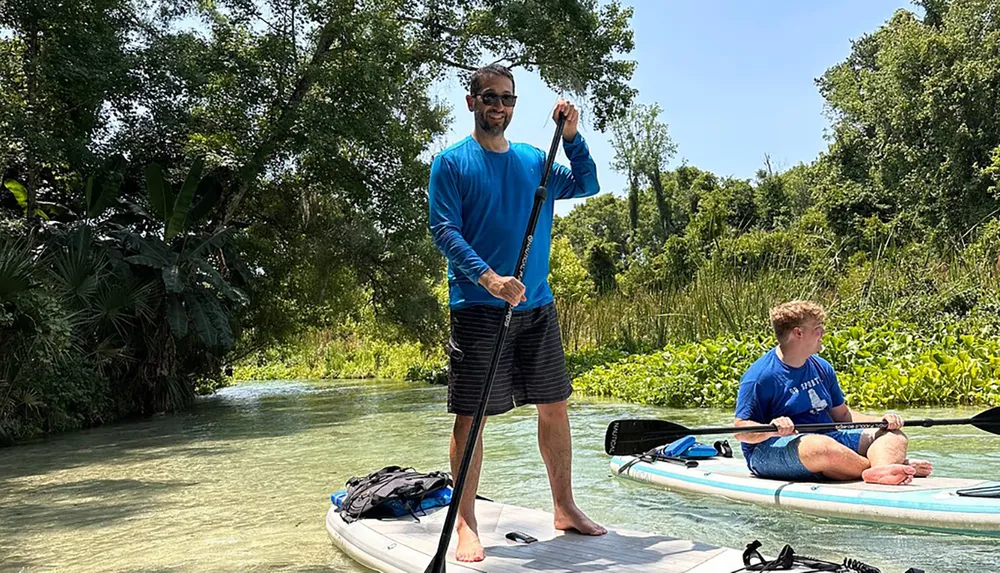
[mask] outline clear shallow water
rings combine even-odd
[[[204,399],[190,412],[58,436],[45,441],[0,450],[0,571],[148,572],[219,571],[359,572],[363,570],[331,545],[323,523],[331,492],[342,488],[347,479],[394,463],[423,470],[446,469],[451,419],[444,410],[445,389],[417,384],[374,381],[320,381],[316,382],[274,382],[234,387]],[[574,438],[574,480],[578,504],[602,523],[739,548],[757,538],[772,555],[788,542],[800,553],[841,561],[843,555],[860,558],[891,573],[916,565],[929,572],[1000,571],[1000,538],[959,535],[826,519],[715,499],[678,494],[610,476],[603,445],[604,429],[612,418],[656,416],[691,426],[729,423],[730,413],[719,410],[672,410],[620,404],[576,397],[570,402]],[[522,408],[488,422],[485,433],[485,464],[480,493],[500,501],[551,511],[547,480],[536,442],[534,409]],[[939,475],[1000,478],[1000,439],[966,426],[913,429],[909,431],[913,456],[931,458]],[[911,418],[968,416],[975,410],[908,411]]]

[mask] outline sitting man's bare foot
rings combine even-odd
[[[477,562],[485,559],[485,551],[479,539],[476,524],[461,523],[456,526],[456,531],[458,535],[458,542],[456,550],[456,559],[461,562]]]
[[[567,508],[563,509],[556,507],[555,512],[554,527],[558,530],[572,530],[585,535],[603,535],[607,533],[606,529],[589,518],[574,504]]]
[[[862,474],[862,478],[865,482],[886,485],[908,485],[917,471],[912,466],[901,464],[889,464],[891,465],[876,466],[865,470]]]
[[[928,477],[932,472],[932,464],[930,461],[918,459],[907,459],[903,463],[910,466],[915,469],[915,477]]]

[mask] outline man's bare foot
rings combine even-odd
[[[607,533],[607,530],[589,518],[574,504],[570,507],[565,509],[555,508],[554,528],[558,530],[573,530],[581,534],[588,535],[603,535]]]
[[[930,461],[917,459],[908,459],[904,460],[904,464],[911,466],[915,469],[915,477],[928,477],[932,472],[932,464]]]
[[[916,470],[909,465],[899,464],[889,464],[891,465],[878,466],[867,469],[862,474],[862,478],[865,482],[886,485],[906,485],[911,482]]]
[[[477,562],[485,559],[485,551],[479,539],[476,524],[461,523],[456,526],[456,531],[458,535],[458,542],[456,550],[456,559],[461,562]]]

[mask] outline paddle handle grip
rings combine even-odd
[[[562,137],[566,117],[564,113],[560,113],[554,135],[550,145],[549,152],[547,156],[542,178],[539,187],[539,191],[543,193],[547,183],[558,148],[559,141]],[[544,200],[544,193],[542,196]]]

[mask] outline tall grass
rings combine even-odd
[[[907,251],[879,257],[872,261],[860,260],[844,271],[812,265],[808,268],[777,265],[743,272],[713,261],[701,268],[690,286],[665,290],[642,290],[629,294],[613,293],[578,303],[558,302],[564,344],[569,352],[591,347],[611,347],[636,352],[663,348],[667,344],[694,342],[719,336],[761,333],[768,331],[768,310],[779,302],[796,299],[811,299],[827,307],[830,323],[840,325],[860,324],[875,326],[891,321],[928,326],[940,321],[973,321],[979,324],[1000,324],[1000,274],[992,261],[962,253],[944,260],[916,251]]]
[[[688,342],[714,337],[720,334],[737,334],[758,330],[766,326],[762,320],[774,304],[783,300],[806,298],[828,303],[835,298],[832,292],[821,289],[808,277],[780,271],[766,271],[754,277],[739,273],[727,274],[712,267],[700,271],[691,286],[660,291],[643,290],[630,294],[614,293],[581,303],[559,303],[560,323],[567,350],[576,351],[582,348],[611,346],[634,352],[661,348],[669,342]]]

